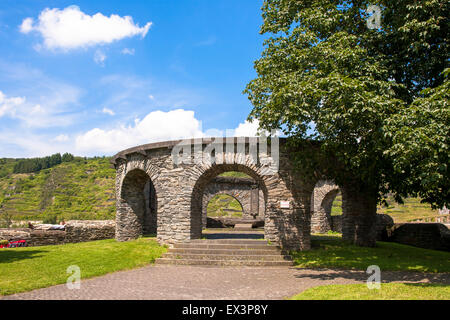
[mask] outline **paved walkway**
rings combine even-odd
[[[82,281],[80,290],[69,290],[65,284],[4,297],[2,299],[68,299],[72,300],[83,299],[140,299],[181,300],[190,299],[194,300],[247,299],[281,299],[295,295],[309,288],[321,285],[336,284],[365,283],[369,276],[363,271],[350,271],[323,269],[298,269],[290,267],[214,267],[153,265],[138,269],[118,272],[95,278]],[[446,284],[450,285],[450,274],[430,274],[399,272],[382,272],[382,282],[422,282]]]

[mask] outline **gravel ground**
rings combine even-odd
[[[143,268],[118,272],[99,277],[81,281],[80,289],[69,290],[65,284],[14,295],[1,297],[0,299],[88,300],[104,299],[163,300],[250,300],[259,299],[263,300],[282,299],[292,296],[312,287],[330,284],[340,284],[363,283],[367,280],[368,276],[364,271],[354,271],[323,269],[299,269],[291,267],[216,267],[151,265]],[[431,274],[404,272],[381,272],[382,282],[438,283],[450,285],[450,274]]]

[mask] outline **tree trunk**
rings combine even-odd
[[[343,213],[342,226],[343,240],[349,241],[351,243],[361,246],[372,247],[376,245],[376,218],[377,204],[376,197],[373,193],[349,186],[342,187],[342,201]]]

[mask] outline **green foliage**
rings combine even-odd
[[[423,90],[423,97],[418,97],[413,103],[389,120],[386,125],[388,134],[392,138],[393,144],[386,152],[393,160],[396,178],[402,181],[401,188],[397,188],[399,193],[403,196],[410,194],[421,197],[426,202],[434,204],[434,207],[441,207],[448,204],[450,196],[449,146],[450,136],[450,108],[449,104],[450,92],[450,83],[449,78],[450,70],[449,68],[444,72],[445,78],[443,84],[435,88]]]
[[[340,185],[350,184],[359,186],[362,190],[380,200],[391,190],[398,201],[407,194],[420,194],[424,200],[440,205],[449,203],[447,166],[448,160],[448,105],[441,105],[448,99],[446,95],[433,94],[435,90],[448,93],[447,86],[437,90],[444,82],[443,72],[448,60],[447,5],[439,1],[383,0],[374,2],[382,8],[382,27],[374,30],[367,27],[367,1],[316,0],[307,1],[265,0],[263,7],[263,24],[260,32],[268,35],[261,58],[254,63],[258,77],[250,82],[244,91],[254,106],[249,119],[258,119],[263,129],[281,129],[301,151],[296,156],[299,163],[298,168],[306,174],[316,172],[319,167]],[[432,112],[415,112],[419,120],[409,117],[411,106],[421,106],[427,102],[422,100],[426,87],[440,109],[447,111],[433,114],[433,123],[438,129],[428,129],[438,136],[417,135],[415,142],[426,146],[421,149],[409,144],[404,133],[398,131],[401,122],[407,120],[412,128],[423,128]],[[398,161],[399,153],[411,150],[425,160],[426,178],[418,171],[410,170],[411,179],[404,181],[408,168],[416,166],[411,157]],[[424,148],[428,149],[437,147],[433,152],[424,152]],[[400,115],[405,115],[399,120],[393,120]],[[399,146],[389,151],[394,143]]]
[[[74,160],[74,156],[72,154],[68,153],[64,153],[61,160],[63,161],[61,162],[70,162]]]
[[[229,171],[221,174],[218,176],[226,177],[243,178],[251,178],[250,176],[242,172],[234,171]]]
[[[13,173],[28,173],[37,172],[41,170],[53,167],[61,163],[62,161],[61,155],[58,153],[51,156],[40,158],[25,159],[21,160],[14,165]]]
[[[42,220],[44,224],[56,224],[57,222],[57,218],[56,214],[47,214],[43,216],[43,220]]]
[[[0,167],[8,171],[8,175],[0,179],[0,201],[5,211],[12,215],[14,220],[41,220],[45,219],[53,224],[53,216],[57,216],[56,221],[75,219],[113,219],[115,215],[114,184],[115,171],[109,167],[109,158],[92,158],[88,159],[74,158],[73,161],[62,163],[54,167],[42,170],[36,173],[26,174],[13,174],[14,164],[21,160],[8,159],[4,160]]]
[[[0,228],[10,228],[12,225],[12,215],[9,213],[3,210],[2,209],[0,205]]]

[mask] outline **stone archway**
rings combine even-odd
[[[234,201],[238,203],[240,208],[241,208],[241,211],[240,211],[243,216],[244,212],[244,207],[242,203],[236,195],[230,192],[219,192],[207,198],[203,197],[202,210],[202,221],[203,219],[202,225],[204,229],[206,225],[204,224],[205,214],[207,214],[207,210],[212,201],[217,197],[222,196],[221,200],[219,201],[229,202],[229,201],[233,202]]]
[[[252,177],[263,190],[265,207],[264,226],[266,239],[288,250],[308,250],[310,246],[311,218],[311,208],[316,204],[316,200],[312,201],[315,180],[307,176],[301,176],[295,169],[295,161],[291,156],[299,151],[285,139],[271,139],[269,151],[267,139],[239,137],[237,138],[219,138],[191,139],[154,143],[127,149],[115,155],[111,161],[116,171],[117,224],[116,237],[120,241],[138,238],[144,231],[144,220],[146,209],[145,186],[150,179],[157,195],[157,238],[160,243],[168,244],[200,238],[202,233],[202,222],[203,192],[208,182],[222,172],[231,171],[241,171]],[[364,207],[366,199],[352,197],[351,188],[347,187],[342,190],[344,212],[349,212],[343,219],[343,234],[354,242],[362,244],[373,242],[372,234],[366,231],[375,226],[372,216],[362,211],[358,206]],[[327,204],[332,197],[330,194],[318,203],[319,208],[327,208]],[[273,154],[278,161],[273,162]]]
[[[141,162],[138,156],[130,157],[126,164],[118,168],[116,176],[116,240],[123,241],[133,239],[145,234],[156,234],[158,231],[157,223],[158,219],[158,209],[162,203],[158,196],[161,187],[158,185],[156,171],[154,167],[148,164]]]
[[[312,210],[311,215],[311,233],[325,233],[332,230],[332,223],[331,212],[332,204],[336,197],[340,191],[339,187],[333,181],[329,180],[319,180],[316,184],[314,190],[313,195],[311,199],[311,206]]]
[[[209,168],[199,177],[198,177],[193,189],[191,200],[191,222],[192,238],[196,239],[201,237],[201,232],[204,221],[205,206],[212,197],[204,197],[206,188],[221,174],[228,171],[235,171],[244,173],[253,178],[257,185],[259,185],[264,195],[264,203],[267,199],[267,190],[265,186],[264,180],[258,173],[258,172],[248,166],[240,164],[215,164]],[[245,198],[235,190],[227,190],[218,193],[225,193],[235,198],[240,202],[243,209],[248,211],[250,203],[251,202],[247,201],[245,209],[242,201],[245,201]]]
[[[242,219],[252,220],[260,220],[264,219],[265,205],[264,194],[256,181],[251,178],[233,177],[218,176],[212,179],[205,187],[203,195],[202,206],[202,219],[203,227],[206,227],[207,213],[207,205],[216,195],[225,194],[235,198],[241,205],[243,210]]]

